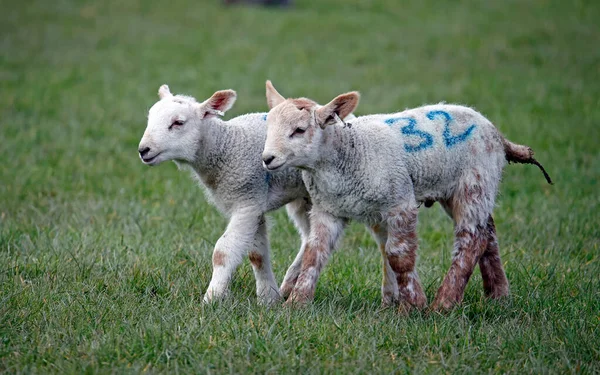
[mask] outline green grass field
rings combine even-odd
[[[476,0],[442,3],[427,1],[296,0],[295,8],[285,10],[222,6],[216,1],[0,1],[0,264],[0,371],[11,373],[405,373],[580,373],[600,372],[600,151],[600,5],[593,1],[542,0],[490,2]],[[463,304],[446,315],[419,313],[404,318],[391,309],[380,310],[380,253],[363,226],[353,223],[320,280],[314,304],[306,309],[264,308],[255,302],[254,277],[248,261],[240,268],[232,284],[231,299],[208,307],[200,303],[210,278],[212,246],[225,229],[226,219],[207,203],[201,189],[170,162],[152,169],[139,162],[137,148],[159,85],[167,82],[174,92],[192,94],[202,101],[218,89],[233,88],[239,99],[227,118],[252,111],[265,111],[264,82],[268,77],[285,96],[308,96],[324,103],[343,91],[357,89],[363,94],[358,114],[389,112],[440,101],[468,104],[485,114],[511,140],[531,146],[556,182],[550,187],[534,166],[511,165],[506,168],[495,215],[504,263],[511,286],[511,298],[502,302],[485,300],[478,269],[469,283]],[[420,248],[419,270],[430,302],[449,266],[453,235],[450,221],[438,206],[421,210],[419,226]],[[299,238],[282,210],[270,215],[274,268],[279,282],[299,247]]]

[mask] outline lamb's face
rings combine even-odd
[[[271,82],[267,80],[267,102],[271,110],[267,118],[267,137],[263,154],[263,166],[269,170],[275,170],[284,167],[312,168],[320,157],[320,149],[324,130],[329,124],[343,123],[341,119],[352,113],[358,104],[359,95],[356,91],[340,95],[325,106],[320,106],[315,102],[306,98],[294,99],[285,99],[276,91]]]
[[[199,103],[192,97],[182,96],[175,96],[170,93],[168,86],[164,85],[159,88],[160,99],[150,110],[148,116],[148,124],[138,148],[140,157],[146,165],[156,165],[164,161],[173,160],[191,162],[195,160],[198,145],[203,137],[209,135],[206,126],[208,121],[214,121],[214,117],[221,115],[231,107],[237,98],[234,90],[226,90],[218,91],[205,102]]]
[[[156,165],[164,161],[172,160],[193,161],[200,134],[201,122],[196,113],[197,103],[172,96],[159,100],[150,110],[148,116],[148,124],[139,146],[140,157],[146,165]]]
[[[269,170],[276,170],[283,167],[311,167],[314,163],[317,156],[317,149],[321,135],[321,130],[315,122],[315,111],[319,105],[311,100],[303,99],[288,99],[271,109],[267,117],[267,137],[263,154],[264,167]]]

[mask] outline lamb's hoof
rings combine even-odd
[[[282,300],[282,298],[279,293],[278,289],[275,287],[271,287],[266,290],[265,290],[257,296],[259,304],[267,306],[270,306]]]
[[[292,292],[295,285],[296,284],[294,284],[287,282],[283,282],[280,288],[280,294],[283,299],[287,299],[290,295]]]
[[[400,303],[398,305],[397,313],[402,316],[406,316],[410,315],[411,311],[414,310],[414,307],[408,303],[404,302]]]
[[[426,300],[412,301],[412,303],[408,301],[404,300],[405,301],[400,301],[398,305],[398,313],[401,315],[406,316],[410,314],[411,312],[416,311],[421,311],[425,309],[427,307]]]
[[[219,292],[215,290],[212,290],[208,289],[203,298],[203,304],[210,304],[218,302],[226,298],[228,294],[227,291],[221,292]]]
[[[202,303],[205,305],[209,305],[215,303],[222,298],[217,298],[213,296],[206,293],[203,298]]]
[[[304,307],[310,304],[311,300],[312,299],[307,296],[303,295],[292,292],[289,297],[284,304],[285,307],[300,308]]]
[[[427,307],[427,299],[425,295],[423,294],[418,296],[414,299],[415,300],[410,301],[411,305],[416,309],[421,310],[425,310]]]
[[[432,304],[430,307],[430,311],[434,312],[443,313],[449,312],[454,307],[456,303],[450,300],[446,299],[440,300],[442,299],[436,299]]]
[[[486,297],[490,299],[502,299],[510,296],[508,285],[506,288],[502,287],[498,288],[494,288],[496,289],[490,291],[486,291]]]
[[[382,298],[381,305],[381,309],[387,309],[396,306],[399,302],[397,298],[394,298],[390,296],[386,296]]]

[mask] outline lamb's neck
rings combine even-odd
[[[219,181],[221,173],[226,170],[225,165],[227,162],[232,149],[235,145],[234,141],[236,138],[234,134],[235,129],[229,126],[219,118],[215,118],[210,121],[205,121],[203,124],[202,135],[198,141],[195,161],[191,165],[202,181],[208,188],[214,189]]]
[[[355,169],[359,166],[360,162],[357,151],[361,148],[361,144],[354,129],[337,125],[330,125],[323,130],[324,133],[319,146],[320,157],[316,164],[316,170],[321,170],[330,172],[335,171],[339,173],[345,174]]]

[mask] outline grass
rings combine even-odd
[[[225,373],[389,373],[393,372],[472,373],[591,373],[600,371],[600,220],[599,211],[600,71],[600,8],[596,2],[547,0],[488,2],[472,0],[442,4],[432,1],[297,0],[295,8],[286,10],[221,6],[215,1],[43,1],[3,3],[0,18],[0,169],[0,370],[11,373]],[[495,214],[502,254],[512,291],[511,299],[499,303],[484,299],[478,270],[470,281],[463,304],[446,315],[416,313],[406,318],[379,308],[379,254],[373,241],[361,226],[353,223],[320,281],[314,304],[306,309],[264,308],[255,303],[253,274],[247,262],[240,268],[232,284],[232,299],[209,307],[200,303],[209,280],[211,248],[225,228],[226,219],[207,203],[201,190],[172,164],[147,169],[135,155],[145,124],[147,109],[154,103],[160,83],[203,100],[219,89],[236,88],[239,99],[229,116],[266,109],[264,82],[269,77],[285,96],[308,96],[324,103],[345,90],[358,89],[363,94],[358,113],[388,112],[439,101],[466,103],[477,108],[495,123],[510,140],[532,146],[557,184],[548,186],[535,166],[507,166]],[[453,226],[437,205],[420,213],[420,260],[418,265],[430,302],[449,264]],[[298,237],[282,210],[271,215],[271,240],[276,277],[281,280],[299,245]]]

